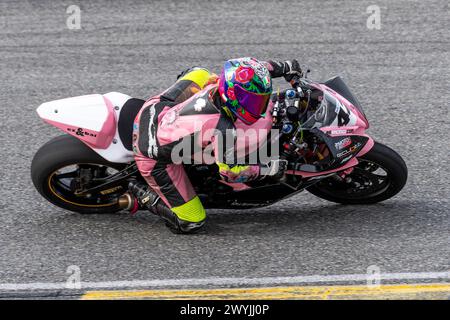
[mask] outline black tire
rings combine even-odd
[[[387,173],[386,177],[387,181],[385,186],[377,192],[368,193],[357,196],[351,193],[346,194],[339,186],[344,186],[343,184],[335,183],[332,177],[324,179],[306,189],[311,193],[323,199],[333,202],[344,204],[372,204],[386,200],[397,194],[404,186],[407,180],[407,167],[400,155],[390,148],[380,143],[375,142],[373,148],[366,154],[359,158],[362,163],[371,163],[379,166]]]
[[[34,156],[31,166],[31,177],[34,185],[38,192],[46,199],[53,204],[64,209],[84,214],[113,213],[121,210],[117,202],[113,203],[105,203],[97,205],[78,203],[65,201],[52,187],[51,179],[55,172],[61,168],[72,165],[80,164],[96,164],[119,170],[123,169],[123,165],[107,161],[75,137],[68,135],[62,135],[51,140],[41,147]]]

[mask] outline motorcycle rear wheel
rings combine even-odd
[[[84,214],[114,213],[121,210],[118,201],[119,196],[127,190],[121,186],[100,192],[86,195],[80,195],[75,192],[81,176],[81,169],[90,176],[96,178],[103,178],[116,172],[123,169],[124,165],[109,162],[103,158],[79,140],[72,136],[68,135],[62,135],[51,140],[41,147],[34,156],[31,166],[31,177],[34,185],[38,192],[46,199],[53,204],[64,209]]]
[[[375,142],[373,148],[367,153],[358,159],[359,163],[348,176],[343,179],[332,177],[326,178],[306,189],[316,196],[329,201],[344,204],[371,204],[383,201],[393,197],[403,188],[406,183],[408,173],[406,164],[399,154],[390,148],[380,143]]]

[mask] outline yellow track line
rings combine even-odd
[[[450,295],[450,283],[436,283],[432,284],[404,284],[382,285],[378,287],[369,287],[365,285],[333,286],[302,286],[280,287],[251,288],[214,289],[170,290],[122,290],[100,291],[91,291],[84,294],[81,298],[86,300],[109,299],[175,299],[180,300],[187,299],[191,300],[200,299],[238,299],[253,300],[260,299],[449,299]]]

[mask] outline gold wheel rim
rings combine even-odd
[[[105,207],[107,207],[115,205],[116,203],[103,204],[93,205],[82,204],[73,202],[66,199],[57,193],[55,189],[53,187],[51,181],[54,176],[56,173],[56,171],[49,176],[48,181],[48,185],[49,189],[52,193],[54,195],[61,200],[67,203],[77,206],[94,208]]]

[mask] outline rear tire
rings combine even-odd
[[[109,203],[92,204],[84,203],[82,199],[77,203],[73,201],[66,200],[57,192],[52,184],[52,178],[56,171],[67,166],[81,164],[92,164],[102,166],[119,170],[123,169],[123,165],[109,162],[103,158],[75,137],[68,135],[62,135],[51,140],[41,147],[34,156],[31,166],[31,177],[34,185],[38,192],[46,199],[53,204],[64,209],[84,214],[113,213],[121,210],[119,204],[113,200]]]
[[[407,167],[400,155],[390,148],[380,143],[375,142],[373,148],[367,153],[358,159],[363,163],[365,162],[377,165],[387,173],[386,177],[387,181],[386,185],[378,191],[370,193],[357,195],[350,193],[345,194],[345,184],[340,184],[333,181],[333,177],[327,178],[320,181],[307,189],[311,193],[323,199],[333,202],[344,204],[371,204],[386,200],[397,194],[404,186],[407,180]],[[356,168],[349,176],[355,173]]]

